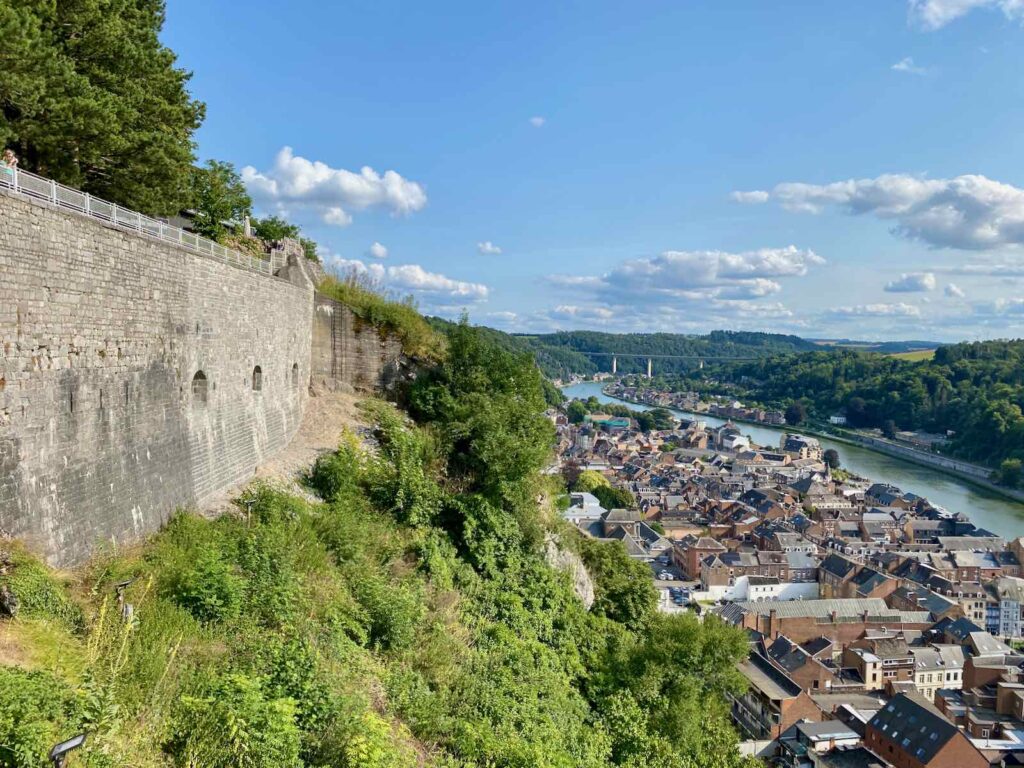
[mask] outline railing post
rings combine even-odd
[[[20,191],[19,186],[19,171],[16,165],[12,170],[12,182],[14,191]]]
[[[54,180],[50,180],[50,185],[51,197],[52,201],[55,205],[59,205],[59,200],[57,190],[57,182]]]
[[[84,193],[85,201],[84,211],[87,215],[91,215],[91,197],[89,193]]]
[[[117,204],[111,204],[111,215],[112,223],[116,225],[118,223],[117,212]]]

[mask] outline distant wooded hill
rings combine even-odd
[[[640,334],[616,334],[592,331],[577,331],[530,335],[510,334],[483,327],[483,332],[504,348],[533,354],[542,370],[548,377],[565,379],[572,374],[585,375],[611,371],[612,359],[610,353],[619,353],[617,371],[624,374],[646,372],[646,354],[655,356],[655,371],[662,374],[681,373],[695,369],[699,360],[678,360],[662,359],[657,356],[763,357],[775,354],[810,351],[821,348],[814,343],[796,336],[753,332],[713,331],[706,335],[691,335],[664,333]],[[441,330],[451,323],[434,317],[431,321]]]
[[[1007,485],[1020,484],[1020,462],[1024,456],[1024,340],[999,340],[939,346],[931,358],[916,361],[852,349],[818,348],[811,353],[775,355],[748,362],[716,364],[662,383],[666,388],[724,394],[781,408],[800,400],[813,417],[823,420],[837,412],[844,412],[851,426],[955,433],[948,451],[965,459],[1000,468]],[[1001,467],[1009,459],[1011,466]]]

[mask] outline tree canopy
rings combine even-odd
[[[230,223],[240,224],[244,218],[252,214],[252,201],[239,175],[232,164],[211,159],[204,167],[195,167],[191,169],[189,206],[195,213],[192,225],[196,232],[211,239],[218,240],[223,238]]]
[[[109,200],[151,214],[174,214],[186,203],[191,165],[194,159],[194,134],[204,118],[205,107],[186,90],[190,74],[176,66],[174,53],[158,41],[164,21],[163,0],[78,0],[71,2],[28,0],[17,3],[0,3],[0,35],[4,41],[0,55],[0,110],[0,143],[17,151],[21,166]]]

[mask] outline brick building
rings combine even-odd
[[[990,762],[973,745],[965,735],[936,708],[917,695],[898,694],[867,723],[864,740],[867,747],[897,768],[988,768]]]

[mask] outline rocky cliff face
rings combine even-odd
[[[550,533],[545,540],[545,560],[550,566],[568,573],[572,579],[574,592],[588,610],[593,605],[595,598],[593,582],[583,562],[579,556],[563,547],[558,536]]]

